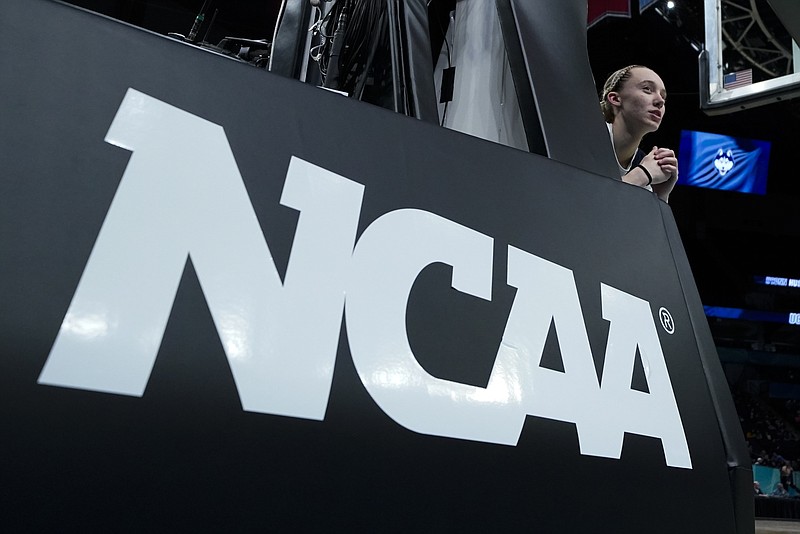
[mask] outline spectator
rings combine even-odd
[[[663,81],[653,70],[640,65],[630,65],[611,74],[604,84],[600,104],[609,132],[623,182],[643,187],[656,193],[659,198],[666,203],[678,177],[678,161],[673,150],[661,147],[655,147],[647,153],[639,148],[645,135],[658,129],[665,113],[666,91]]]
[[[788,492],[784,486],[780,483],[779,482],[776,486],[775,490],[772,492],[771,496],[776,497],[788,497]]]
[[[794,482],[793,471],[793,467],[789,461],[785,461],[780,470],[780,478],[782,486],[788,491],[788,489],[791,488],[800,493],[800,489],[796,486]]]

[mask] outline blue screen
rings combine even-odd
[[[768,171],[771,142],[683,129],[678,153],[679,177],[677,184],[765,195]]]

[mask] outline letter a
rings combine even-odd
[[[601,409],[598,413],[598,422],[587,453],[620,459],[625,432],[660,438],[664,451],[666,464],[675,467],[692,469],[692,464],[684,431],[656,328],[648,302],[602,283],[603,318],[611,322],[607,344],[601,387]],[[643,362],[649,393],[630,389],[637,346]]]

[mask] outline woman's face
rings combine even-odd
[[[641,67],[631,69],[629,78],[624,81],[620,90],[611,98],[618,112],[615,121],[621,117],[630,129],[640,130],[645,133],[657,130],[663,119],[665,111],[666,92],[663,81],[652,69]]]

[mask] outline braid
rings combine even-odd
[[[600,105],[606,122],[611,123],[614,119],[613,108],[607,99],[609,93],[619,91],[626,80],[630,78],[631,70],[635,68],[644,68],[643,66],[634,64],[627,66],[616,71],[608,77],[603,87],[603,90],[600,96]]]

